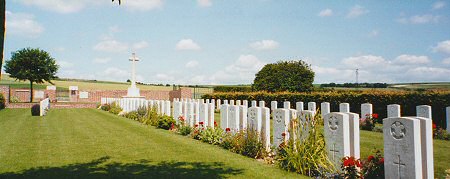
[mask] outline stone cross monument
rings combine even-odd
[[[131,85],[128,89],[127,96],[125,97],[141,97],[139,88],[136,87],[136,72],[135,65],[138,60],[139,62],[139,58],[137,58],[135,53],[132,53],[132,55],[129,60],[130,61],[132,62],[132,70],[131,74],[132,76],[131,81]]]

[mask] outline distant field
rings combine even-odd
[[[450,82],[444,82],[440,83],[420,83],[398,84],[394,84],[390,86],[391,88],[404,89],[439,89],[450,90]]]

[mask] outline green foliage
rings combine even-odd
[[[216,92],[252,92],[253,90],[251,86],[214,86],[213,91]]]
[[[215,145],[219,145],[223,136],[223,130],[220,128],[207,128],[203,130],[201,130],[200,134],[199,139],[204,142]]]
[[[129,112],[124,115],[126,118],[138,121],[139,120],[139,116],[137,111],[133,111]]]
[[[341,169],[343,172],[341,173],[341,177],[343,178],[347,178],[352,179],[361,178],[361,169],[362,165],[360,159],[356,159],[355,157],[351,156],[347,156],[342,159]]]
[[[19,97],[15,96],[11,96],[10,98],[10,102],[12,103],[16,103],[20,102],[20,101]]]
[[[110,107],[111,107],[109,111],[110,113],[118,115],[123,109],[116,103],[115,102],[111,104]]]
[[[172,125],[175,125],[176,121],[171,116],[163,115],[165,116],[160,116],[157,123],[157,127],[159,128],[168,130],[171,129]]]
[[[362,173],[364,178],[371,179],[381,178],[385,178],[384,175],[384,160],[382,152],[380,150],[376,150],[375,153],[375,155],[369,155],[367,159],[368,160],[363,161]]]
[[[279,167],[286,170],[310,176],[323,176],[327,173],[335,171],[335,168],[328,158],[325,146],[325,139],[323,135],[320,131],[320,127],[317,123],[318,119],[313,119],[306,123],[301,123],[296,120],[292,120],[290,126],[289,130],[291,134],[290,140],[286,144],[282,144],[277,150],[277,154],[275,158]],[[294,142],[293,138],[297,139]]]
[[[143,118],[147,113],[147,107],[143,106],[140,106],[137,110],[137,114],[139,118]]]
[[[0,110],[5,108],[6,107],[5,102],[6,104],[5,98],[1,92],[0,94]]]
[[[264,158],[267,154],[263,146],[262,142],[258,139],[258,135],[255,131],[249,130],[245,131],[240,131],[235,134],[230,133],[232,132],[227,132],[224,136],[220,145],[222,147],[236,153],[253,158]]]
[[[149,107],[148,106],[146,114],[142,119],[142,123],[146,125],[149,125],[156,126],[158,121],[159,116],[158,118],[157,107],[155,106],[151,108]]]
[[[278,61],[280,62],[265,65],[256,75],[254,81],[253,88],[257,91],[279,92],[283,91],[296,92],[303,92],[312,91],[313,87],[314,75],[315,75],[310,66],[305,62],[301,60],[296,61]]]
[[[193,128],[189,126],[181,125],[183,126],[180,126],[178,130],[179,134],[184,135],[182,136],[186,136],[190,134],[191,134],[191,133],[193,130]]]
[[[31,108],[31,112],[32,116],[40,116],[40,105],[38,104],[34,104]]]
[[[108,104],[105,104],[101,105],[100,109],[104,111],[110,111],[111,107],[112,106]]]
[[[401,105],[402,116],[416,116],[416,106],[421,105],[429,105],[433,107],[433,121],[437,126],[444,127],[446,126],[446,113],[445,108],[450,105],[450,91],[429,91],[425,92],[401,91],[391,91],[369,90],[363,91],[344,91],[321,92],[301,93],[290,93],[286,92],[278,93],[256,92],[250,93],[216,93],[203,95],[203,98],[208,99],[249,100],[265,101],[267,105],[272,101],[277,101],[280,103],[286,100],[292,102],[301,101],[308,102],[313,101],[319,104],[323,102],[330,102],[331,111],[339,111],[339,103],[350,103],[351,112],[360,113],[360,106],[364,103],[371,103],[373,106],[373,112],[379,115],[378,119],[386,118],[387,114],[386,106],[390,104],[397,104]]]
[[[49,53],[43,50],[29,48],[25,48],[12,53],[11,60],[6,61],[4,69],[5,69],[5,72],[10,74],[10,77],[18,79],[19,81],[30,80],[30,87],[32,90],[32,83],[42,83],[46,82],[53,83],[50,81],[57,78],[56,74],[59,67],[56,63],[55,59],[51,57]],[[30,101],[32,101],[32,94],[30,97]]]
[[[450,140],[450,133],[448,133],[445,129],[441,128],[436,128],[438,129],[433,129],[433,138],[435,139],[446,140]]]
[[[372,131],[374,129],[375,125],[375,121],[374,121],[375,119],[371,116],[367,116],[363,117],[360,121],[360,126],[361,130],[365,130]]]

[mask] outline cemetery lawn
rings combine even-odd
[[[29,109],[6,109],[0,111],[0,178],[145,178],[221,178],[225,177],[240,178],[307,178],[303,176],[287,172],[270,165],[230,152],[219,147],[207,144],[167,131],[144,125],[126,118],[119,117],[96,109],[51,109],[45,117],[31,117]]]

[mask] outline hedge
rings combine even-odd
[[[252,92],[253,90],[251,86],[214,86],[214,92]]]
[[[1,92],[0,95],[0,110],[5,108],[5,102],[6,104],[5,98]]]
[[[440,127],[446,128],[446,113],[445,108],[450,106],[450,91],[433,91],[419,92],[397,91],[389,91],[372,90],[359,92],[351,91],[318,92],[304,93],[290,93],[286,92],[280,93],[255,92],[251,93],[219,93],[207,94],[202,97],[205,99],[224,99],[265,101],[267,106],[270,106],[270,101],[278,101],[278,107],[282,107],[284,101],[290,101],[293,109],[295,106],[295,102],[301,101],[305,102],[305,109],[308,102],[316,102],[319,109],[321,102],[329,102],[330,104],[331,111],[339,111],[339,103],[350,103],[350,111],[360,114],[361,103],[371,103],[373,106],[373,112],[379,114],[379,118],[382,119],[387,116],[387,105],[392,104],[397,104],[401,105],[401,110],[402,116],[416,116],[416,106],[421,105],[428,105],[432,106],[432,110],[433,122]]]

